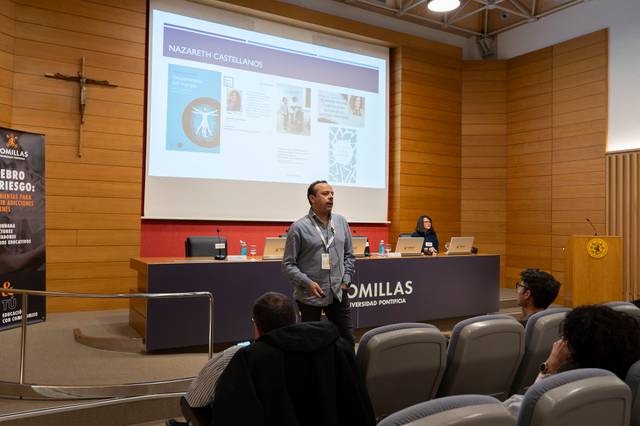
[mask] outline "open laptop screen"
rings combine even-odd
[[[368,237],[364,236],[352,236],[352,242],[354,255],[357,257],[364,257],[365,255],[365,250]]]
[[[400,254],[404,256],[411,255],[420,255],[422,252],[422,247],[424,239],[421,237],[399,237],[397,241],[396,248],[395,252]]]
[[[286,238],[276,237],[265,237],[265,243],[263,255],[263,260],[272,260],[283,259],[284,253]]]
[[[452,237],[448,245],[448,249],[447,254],[452,255],[458,255],[471,254],[471,250],[473,246],[474,237]]]

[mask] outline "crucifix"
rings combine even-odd
[[[90,84],[109,87],[117,87],[117,85],[112,84],[107,80],[99,80],[88,78],[85,73],[85,58],[84,55],[81,59],[81,69],[76,76],[70,75],[65,75],[61,73],[57,73],[53,74],[49,73],[45,74],[45,77],[59,79],[69,81],[78,81],[80,89],[79,98],[80,123],[79,128],[79,136],[77,154],[79,158],[82,156],[82,148],[84,117],[86,106],[86,85]]]

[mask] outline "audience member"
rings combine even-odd
[[[296,313],[291,299],[279,293],[269,292],[257,299],[253,307],[253,317],[255,336],[259,339],[263,334],[275,329],[296,323]],[[198,376],[191,384],[185,397],[191,407],[205,407],[213,401],[217,382],[224,370],[235,354],[242,346],[234,345],[214,357],[203,367]]]
[[[296,313],[293,301],[285,295],[271,292],[259,297],[252,310],[257,340],[246,347],[229,349],[207,364],[190,388],[186,398],[191,407],[207,406],[208,423],[224,425],[231,424],[254,425],[375,425],[373,412],[364,383],[358,372],[352,348],[341,338],[335,326],[328,322],[296,323]],[[227,351],[234,351],[229,358]],[[185,413],[188,420],[191,413]]]
[[[521,279],[516,284],[518,303],[522,310],[521,324],[525,326],[530,316],[535,313],[545,310],[556,298],[559,292],[560,284],[552,275],[544,271],[537,269],[527,268],[520,273]]]
[[[541,372],[546,375],[578,368],[599,368],[611,371],[623,380],[630,366],[640,358],[640,326],[636,320],[627,314],[603,305],[585,305],[574,309],[568,313],[562,324],[562,334],[563,338],[555,342],[550,355],[541,368]]]
[[[556,373],[581,368],[598,368],[607,370],[617,375],[623,381],[631,365],[640,358],[640,325],[633,317],[604,305],[585,305],[576,308],[569,312],[561,325],[562,338],[555,342],[547,360],[540,365],[540,372],[536,382]],[[504,402],[509,411],[516,416],[519,411],[523,396],[516,394]]]

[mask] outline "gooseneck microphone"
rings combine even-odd
[[[596,236],[598,235],[597,230],[593,223],[592,222],[589,218],[585,218],[585,219],[591,226],[594,232],[594,236]]]

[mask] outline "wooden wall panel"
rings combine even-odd
[[[475,244],[482,253],[495,253],[501,255],[501,281],[504,285],[504,275],[506,260],[506,189],[507,167],[507,61],[484,60],[486,61],[464,61],[462,77],[462,119],[461,160],[462,164],[461,179],[461,234],[475,236]]]
[[[417,217],[424,214],[431,216],[441,243],[460,232],[461,214],[460,204],[461,136],[461,61],[408,47],[394,49],[392,57],[392,108],[391,123],[393,136],[390,151],[390,240],[394,244],[399,233],[411,232],[415,229]]]
[[[623,293],[626,300],[634,300],[640,298],[640,265],[638,261],[640,257],[640,216],[638,212],[640,208],[640,150],[621,152],[612,152],[607,157],[606,171],[607,197],[606,204],[607,226],[606,231],[608,235],[623,236]]]
[[[135,284],[135,276],[128,266],[128,258],[140,255],[140,211],[142,176],[142,153],[146,8],[143,1],[129,0],[95,3],[78,0],[59,2],[43,2],[32,0],[15,1],[15,37],[11,125],[16,128],[46,134],[47,236],[47,289],[86,292],[128,292]],[[78,72],[82,55],[86,58],[86,75],[96,79],[106,79],[119,86],[114,89],[88,85],[82,158],[77,157],[79,119],[78,102],[79,88],[76,83],[44,78],[44,74],[57,72],[72,75]],[[48,302],[49,311],[103,309],[127,306],[127,301],[98,301],[51,298]]]
[[[522,269],[529,267],[535,267],[551,271],[551,203],[552,167],[552,49],[546,48],[507,61],[508,73],[507,84],[508,88],[507,103],[507,203],[506,207],[507,217],[506,261],[505,284],[510,287],[516,282]]]
[[[521,270],[527,267],[536,267],[552,272],[561,283],[564,278],[564,262],[563,251],[568,235],[591,233],[590,228],[584,218],[589,217],[602,232],[605,221],[605,159],[607,104],[607,32],[601,31],[508,60],[507,90],[506,269],[506,285],[511,286],[517,279]],[[558,303],[563,303],[564,288],[561,293]]]
[[[605,166],[607,103],[608,32],[603,30],[553,46],[553,123],[552,234],[552,273],[562,282],[564,275],[564,260],[563,251],[569,234],[589,234],[593,232],[586,218],[592,221],[601,234],[606,231]]]
[[[13,0],[0,0],[0,126],[10,127],[12,113],[13,97],[14,60],[15,32],[15,4]]]

